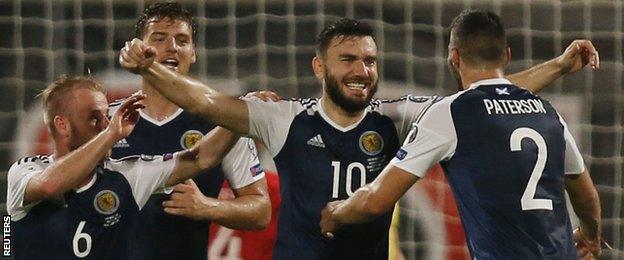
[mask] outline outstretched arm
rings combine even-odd
[[[121,51],[119,61],[123,68],[133,73],[139,74],[145,79],[149,81],[155,89],[156,89],[168,99],[185,110],[192,113],[202,115],[216,124],[227,128],[239,134],[247,134],[249,131],[249,119],[247,107],[245,102],[236,98],[224,95],[202,83],[189,77],[174,72],[158,62],[154,62],[154,58],[156,54],[155,49],[146,45],[140,40],[135,38],[124,47]]]
[[[139,118],[138,109],[143,108],[139,101],[145,98],[141,95],[136,95],[127,99],[115,113],[111,119],[107,128],[85,144],[54,162],[51,166],[47,168],[40,174],[31,178],[26,187],[24,194],[24,205],[34,202],[55,197],[79,186],[81,182],[85,180],[97,165],[107,154],[116,142],[126,137],[130,134]]]
[[[594,186],[590,176],[586,169],[582,174],[571,177],[566,175],[565,184],[565,188],[569,195],[572,206],[580,221],[580,227],[574,234],[577,241],[580,255],[582,256],[589,251],[596,256],[599,256],[601,252],[601,213],[599,196]]]
[[[575,40],[567,47],[563,54],[558,57],[523,71],[507,76],[510,81],[517,85],[525,88],[534,93],[539,92],[563,75],[576,72],[589,64],[592,69],[599,69],[599,57],[598,52],[589,40]]]
[[[390,210],[392,207],[411,186],[419,180],[418,177],[398,167],[389,165],[383,171],[374,181],[360,188],[348,200],[329,202],[322,212],[322,217],[320,225],[322,234],[328,237],[333,237],[333,233],[345,224],[360,223],[368,221]]]

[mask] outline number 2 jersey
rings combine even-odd
[[[13,251],[15,259],[73,259],[77,258],[100,259],[137,259],[144,258],[140,251],[135,250],[134,245],[135,232],[134,223],[139,212],[153,192],[163,188],[173,169],[175,161],[171,153],[164,156],[136,156],[118,160],[107,160],[96,167],[90,181],[82,187],[64,194],[64,201],[48,200],[24,204],[24,193],[30,179],[40,174],[51,165],[53,158],[44,155],[22,158],[10,168],[8,175],[7,209],[12,218],[14,244]]]
[[[368,223],[344,226],[335,236],[334,240],[327,240],[321,235],[319,225],[321,211],[329,201],[346,199],[360,187],[374,180],[396,152],[400,143],[409,130],[411,123],[423,108],[427,107],[435,98],[407,96],[401,99],[390,101],[373,100],[359,121],[348,127],[342,127],[333,122],[322,109],[321,100],[315,99],[303,99],[274,102],[265,102],[255,99],[246,100],[250,118],[250,135],[264,142],[274,159],[279,175],[282,201],[278,225],[278,232],[273,259],[387,259],[388,249],[388,234],[392,210]]]
[[[525,90],[515,86],[505,79],[489,79],[476,82],[467,90],[446,98],[430,107],[414,126],[404,144],[390,164],[422,178],[431,165],[440,161],[455,197],[466,234],[468,247],[474,259],[579,259],[573,243],[571,226],[567,212],[564,191],[564,174],[580,174],[584,169],[582,158],[564,121],[549,103]]]

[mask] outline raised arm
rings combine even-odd
[[[24,193],[24,205],[34,202],[52,198],[78,187],[82,181],[90,175],[98,163],[102,161],[116,142],[126,137],[130,134],[138,120],[139,116],[137,109],[143,108],[143,104],[137,103],[145,97],[141,95],[136,95],[127,99],[115,113],[111,119],[107,128],[101,132],[88,142],[77,149],[58,159],[49,167],[44,170],[41,174],[34,176],[29,180]]]
[[[586,169],[581,175],[567,175],[565,181],[565,188],[569,195],[572,206],[580,221],[580,228],[575,233],[575,240],[577,240],[579,251],[583,254],[588,250],[597,257],[601,252],[601,212],[599,196],[594,186],[590,176]]]
[[[588,64],[593,69],[599,69],[599,57],[598,52],[589,40],[575,40],[567,47],[563,54],[553,59],[537,65],[523,71],[506,76],[510,81],[517,85],[525,88],[535,93],[540,91],[565,74],[573,73],[578,71]]]
[[[227,128],[239,134],[247,134],[249,131],[249,119],[247,107],[245,102],[236,98],[224,95],[207,86],[207,85],[171,70],[159,63],[153,61],[156,54],[155,48],[146,46],[141,40],[135,38],[124,47],[121,51],[119,61],[123,68],[133,73],[139,74],[164,96],[185,110],[192,113],[202,115],[216,124]]]

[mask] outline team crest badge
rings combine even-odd
[[[372,156],[379,154],[382,151],[384,144],[380,134],[374,131],[367,131],[360,136],[359,141],[359,145],[362,151],[366,154]]]
[[[180,144],[183,149],[188,149],[192,148],[195,144],[201,140],[203,136],[204,136],[202,132],[195,130],[190,130],[185,132],[182,136],[180,140]]]
[[[120,203],[118,195],[114,192],[110,190],[103,190],[98,192],[94,200],[94,206],[96,210],[100,213],[105,215],[109,215],[115,212],[119,207],[119,203]]]

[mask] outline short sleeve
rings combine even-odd
[[[26,162],[22,159],[12,165],[8,172],[7,185],[7,198],[6,205],[8,214],[10,214],[13,220],[16,221],[24,217],[32,207],[33,207],[39,202],[34,202],[24,206],[24,197],[26,188],[32,177],[42,173],[44,169],[42,165],[32,162]]]
[[[233,190],[234,189],[238,189],[249,185],[263,178],[264,178],[264,171],[258,159],[256,147],[253,140],[249,138],[240,138],[234,146],[224,158],[221,165],[225,176]]]
[[[175,160],[177,154],[166,154],[162,156],[150,156],[146,155],[125,157],[119,160],[110,160],[105,164],[105,168],[121,173],[127,180],[132,190],[133,195],[137,204],[141,208],[143,207],[152,193],[159,189],[164,188],[164,185],[171,175],[175,165]]]
[[[584,161],[575,141],[570,132],[566,123],[560,115],[558,115],[560,121],[563,126],[563,132],[566,145],[565,154],[565,158],[564,171],[566,175],[571,174],[578,174],[582,173],[585,169]]]
[[[377,100],[373,102],[373,109],[377,109],[382,114],[390,117],[393,121],[397,130],[398,135],[401,142],[405,139],[412,127],[412,125],[418,118],[421,115],[431,106],[436,102],[442,99],[444,97],[428,96],[420,96],[408,95],[398,99],[392,100]]]
[[[421,118],[417,119],[402,146],[397,153],[395,157],[390,163],[390,165],[396,166],[421,178],[425,176],[429,168],[440,161],[450,159],[454,153],[457,145],[457,138],[450,110],[451,99],[433,105],[424,112]]]
[[[297,114],[303,111],[303,107],[297,101],[280,101],[276,102],[270,101],[263,101],[257,98],[247,98],[243,100],[247,103],[249,114],[250,126],[249,135],[255,139],[259,139],[266,145],[272,156],[276,156],[285,144],[291,124]]]

